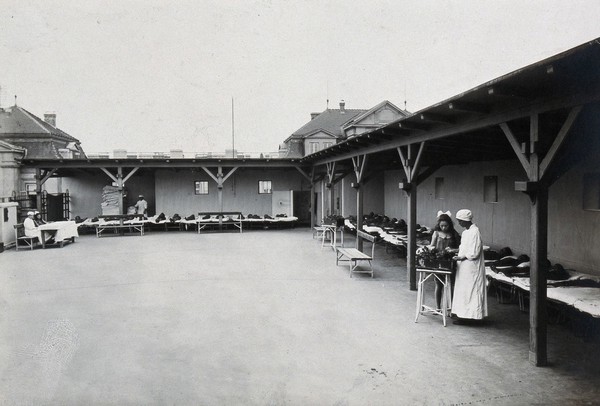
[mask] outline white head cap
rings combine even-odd
[[[29,211],[28,213],[27,211],[27,216],[33,216],[34,214],[34,212],[33,211]]]
[[[447,215],[448,217],[452,217],[452,215],[450,211],[449,210],[445,212],[442,212],[441,210],[437,212],[437,218],[438,218],[443,214]]]
[[[467,209],[460,209],[456,214],[456,219],[464,221],[472,221],[473,216],[471,211]]]

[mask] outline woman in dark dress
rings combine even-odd
[[[429,247],[439,255],[443,253],[451,258],[453,253],[457,252],[460,244],[460,236],[455,229],[449,211],[445,213],[438,211],[437,223],[432,234],[431,242]],[[435,294],[437,309],[441,309],[441,303],[443,288],[442,282],[436,279]]]

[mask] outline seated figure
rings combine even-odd
[[[28,217],[25,219],[23,223],[25,236],[30,237],[37,237],[40,242],[42,242],[42,234],[37,225],[35,221],[35,214],[33,211],[29,211],[27,214]],[[49,243],[53,241],[53,236],[46,233],[45,242]]]

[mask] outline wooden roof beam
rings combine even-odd
[[[483,104],[459,101],[455,101],[448,104],[448,109],[453,111],[460,112],[473,113],[483,115],[489,113],[489,108]]]
[[[440,115],[428,113],[423,113],[419,115],[422,122],[438,123],[445,124],[452,124],[455,122],[451,118],[442,116]]]
[[[497,87],[489,87],[487,92],[489,96],[517,99],[524,101],[531,99],[527,94],[527,93],[515,88],[504,87],[500,87],[496,86]]]
[[[392,137],[381,136],[378,134],[371,134],[371,133],[364,136],[363,139],[365,139],[371,144],[376,144],[380,143],[384,141],[388,141],[392,139]]]
[[[406,130],[399,128],[388,127],[384,129],[380,129],[378,132],[381,134],[385,135],[386,137],[390,137],[390,139],[405,136],[409,134]]]
[[[400,137],[406,137],[411,135],[410,130],[406,128],[402,127],[401,127],[399,123],[398,125],[394,125],[393,127],[390,126],[380,129],[380,131],[385,131],[386,134],[390,134],[395,138],[393,139],[397,139]]]
[[[441,147],[433,145],[429,145],[428,148],[428,157],[439,154],[446,155],[451,154],[453,158],[461,159],[465,159],[467,160],[472,158],[474,154],[477,155],[486,155],[492,153],[488,151],[475,150],[455,149],[450,148],[446,147]]]
[[[335,144],[331,147],[329,147],[333,150],[338,149],[345,149],[349,147],[347,140],[343,140],[336,144]]]
[[[461,147],[465,146],[470,147],[480,147],[493,149],[494,148],[504,148],[508,146],[504,137],[504,133],[499,133],[497,137],[492,140],[475,140],[470,138],[460,139],[451,138],[436,140],[435,144],[440,146]]]
[[[388,141],[393,139],[394,138],[391,134],[387,133],[389,134],[380,133],[382,134],[377,134],[376,139],[380,141]]]
[[[470,139],[463,140],[449,139],[443,139],[439,140],[435,140],[437,145],[452,146],[464,146],[464,145],[472,147],[479,147],[502,148],[508,145],[504,142],[493,142],[496,140],[490,140],[490,142],[481,142],[486,140],[483,140],[478,142]],[[498,135],[500,136],[504,137],[503,133]],[[502,138],[498,138],[499,140]]]
[[[94,175],[97,174],[93,171],[89,169],[83,168],[74,168],[75,170],[76,171],[84,173],[90,175]]]
[[[363,140],[361,139],[355,138],[353,139],[352,140],[352,145],[357,146],[368,146],[372,144],[370,142],[366,142]]]
[[[411,122],[403,121],[398,123],[398,127],[404,130],[415,131],[425,132],[429,130],[430,126],[424,124]]]

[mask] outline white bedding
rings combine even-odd
[[[600,318],[600,288],[592,287],[568,286],[557,286],[547,285],[547,298],[559,302],[572,306],[578,310],[589,314],[596,318]],[[526,277],[510,277],[494,271],[490,267],[486,267],[486,275],[499,281],[516,286],[526,292],[530,292],[530,278]],[[593,275],[570,271],[571,277],[566,281],[583,280],[598,280],[600,277]]]

